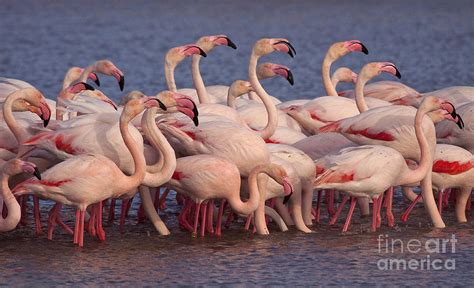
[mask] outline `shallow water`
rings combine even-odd
[[[225,33],[238,45],[237,51],[223,47],[214,50],[202,63],[203,76],[207,84],[229,84],[235,79],[245,79],[249,51],[254,41],[261,37],[287,37],[298,51],[294,60],[283,54],[270,55],[264,60],[288,65],[294,73],[295,84],[292,88],[282,79],[266,81],[265,86],[271,94],[283,99],[308,98],[324,94],[320,79],[320,64],[327,48],[334,40],[361,39],[371,52],[368,56],[357,53],[340,60],[333,67],[348,66],[357,70],[367,61],[392,61],[399,67],[403,82],[422,92],[454,85],[473,85],[474,72],[471,68],[474,31],[474,2],[464,1],[207,1],[158,2],[154,1],[69,1],[0,1],[0,75],[30,82],[52,99],[58,93],[64,72],[71,66],[85,66],[100,58],[110,58],[126,75],[126,91],[137,89],[153,95],[164,88],[163,59],[165,51],[171,47],[192,42],[202,35]],[[179,209],[170,198],[164,218],[172,233],[169,237],[158,236],[149,223],[136,225],[136,203],[127,222],[125,234],[119,234],[117,223],[106,228],[107,240],[104,244],[86,235],[85,249],[73,247],[70,236],[58,230],[53,241],[34,235],[32,224],[0,236],[0,284],[20,286],[74,284],[121,285],[229,284],[262,285],[386,284],[397,285],[467,285],[471,279],[474,255],[474,226],[471,214],[468,224],[456,224],[453,209],[447,210],[445,218],[448,228],[440,232],[431,230],[423,208],[417,208],[407,224],[399,224],[394,230],[384,226],[376,233],[367,232],[369,219],[353,223],[348,234],[340,235],[341,224],[334,228],[323,224],[314,227],[315,233],[308,235],[291,230],[286,233],[279,232],[271,225],[271,236],[256,236],[244,231],[242,223],[236,223],[218,239],[211,236],[201,239],[179,230],[176,219]],[[397,250],[393,253],[378,252],[378,237],[403,240],[406,245],[411,238],[425,243],[429,239],[450,239],[452,232],[457,236],[456,253],[430,253],[431,259],[456,260],[456,270],[379,271],[377,264],[385,258],[422,259],[428,256],[426,249],[414,254]],[[178,87],[191,87],[190,62],[186,61],[176,70]],[[103,92],[117,100],[122,96],[114,80],[102,76]],[[399,195],[395,201],[395,214],[397,219],[406,205]],[[62,212],[71,225],[72,210]],[[49,207],[46,201],[43,205],[43,219]],[[380,79],[394,79],[384,74]]]

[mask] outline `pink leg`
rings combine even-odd
[[[206,221],[207,215],[207,204],[209,203],[201,203],[202,209],[201,214],[202,212],[201,219],[201,225],[200,236],[203,237],[205,236]]]
[[[207,222],[206,228],[207,232],[211,234],[214,234],[213,222],[214,212],[214,200],[210,200],[208,203],[207,213],[207,217],[206,224]]]
[[[333,215],[335,214],[334,205],[334,196],[335,190],[333,189],[326,189],[325,192],[326,192],[327,206],[328,211],[329,215]]]
[[[195,216],[192,237],[195,238],[197,237],[197,232],[199,216],[200,209],[201,203],[197,203],[196,206]]]
[[[128,200],[130,201],[127,201],[126,210],[125,217],[128,217],[128,214],[131,207],[134,199],[135,197],[134,195],[133,197]]]
[[[79,233],[79,241],[78,243],[79,247],[83,247],[84,243],[84,221],[85,211],[80,211],[80,220],[79,224],[80,228]]]
[[[116,199],[111,199],[109,210],[108,221],[109,225],[113,223],[115,218],[115,209]]]
[[[349,211],[347,216],[346,219],[342,232],[347,232],[348,229],[351,222],[352,217],[355,207],[355,206],[357,202],[357,198],[355,197],[351,197],[351,202]]]
[[[217,236],[221,236],[221,229],[223,214],[225,208],[226,202],[226,200],[224,199],[222,199],[220,204],[217,221],[216,227],[216,231],[215,235]]]
[[[449,188],[451,189],[446,189],[445,193],[445,196],[443,200],[443,206],[447,208],[449,207],[449,202],[454,203],[455,206],[456,201],[456,197],[459,190],[458,188]]]
[[[178,221],[181,227],[191,232],[193,231],[193,228],[189,223],[186,218],[187,218],[187,215],[192,205],[193,204],[189,201],[187,201],[186,200],[185,205],[182,209],[180,214],[178,216]]]
[[[378,207],[379,199],[374,197],[373,200],[373,210],[372,217],[373,215],[372,224],[372,232],[375,232],[377,227],[377,221]]]
[[[252,221],[251,221],[253,217],[253,214],[249,214],[247,217],[246,221],[245,226],[244,225],[245,230],[249,230],[250,229],[250,225]]]
[[[179,205],[183,205],[184,201],[184,199],[182,195],[178,193],[176,193],[176,200]]]
[[[320,221],[321,205],[322,190],[318,190],[317,203],[315,219],[315,220],[318,224]]]
[[[39,235],[43,234],[42,228],[41,225],[41,215],[40,210],[39,199],[37,196],[33,196],[34,206],[34,216],[35,220],[36,234]]]
[[[88,228],[87,229],[89,234],[94,237],[96,236],[95,222],[96,212],[95,206],[93,206],[91,210],[90,219],[89,217],[88,226],[87,224]]]
[[[234,220],[234,212],[233,214],[232,209],[229,213],[227,218],[226,221],[225,225],[224,225],[226,229],[229,229],[231,224]]]
[[[440,190],[438,193],[438,209],[440,213],[440,215],[442,215],[443,203],[443,190]]]
[[[78,244],[79,242],[79,238],[80,220],[80,211],[78,208],[76,211],[76,216],[75,227],[73,241],[74,244]]]
[[[128,203],[130,202],[130,199],[122,199],[121,213],[120,220],[119,229],[120,233],[124,233],[125,231],[124,224],[125,226],[125,220],[127,212]]]
[[[344,207],[344,206],[348,200],[349,196],[347,194],[345,195],[344,195],[343,199],[336,212],[332,218],[331,219],[329,223],[330,225],[334,225],[336,222],[338,218]]]
[[[471,209],[472,194],[471,194],[468,199],[467,203],[466,204],[466,210],[468,213]]]
[[[103,230],[102,221],[103,216],[102,205],[102,201],[96,204],[96,206],[97,211],[96,212],[97,227],[96,225],[97,234],[100,241],[105,241],[106,237],[105,231]]]
[[[48,229],[47,236],[48,240],[52,240],[54,228],[55,228],[57,216],[58,213],[60,208],[61,208],[61,204],[60,203],[56,203],[51,209],[49,212],[48,223]],[[59,210],[58,208],[59,206]]]
[[[162,211],[164,211],[166,207],[166,199],[170,191],[170,189],[168,188],[166,188],[162,195],[159,198],[159,209]]]
[[[407,222],[409,215],[415,206],[419,201],[422,197],[421,192],[410,205],[402,215],[401,217],[401,221],[405,223],[406,222]]]
[[[28,195],[23,195],[25,196],[20,196],[21,198],[20,204],[21,208],[21,219],[20,224],[22,225],[26,225],[27,223],[27,205]]]
[[[393,198],[394,188],[392,187],[388,189],[387,194],[385,200],[387,201],[385,201],[387,205],[386,208],[386,213],[388,225],[390,227],[394,227],[395,224],[394,217],[392,210]]]

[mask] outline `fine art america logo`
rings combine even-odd
[[[378,236],[378,253],[384,256],[376,262],[378,270],[455,270],[456,263],[454,258],[450,258],[456,251],[456,247],[457,239],[453,233],[450,238],[432,238],[424,241],[417,239],[404,239],[390,238],[385,234]]]

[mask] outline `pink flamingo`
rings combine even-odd
[[[421,102],[424,97],[429,96],[434,96],[439,98],[444,99],[452,103],[457,106],[469,102],[474,102],[474,87],[468,86],[452,86],[448,87],[434,91],[420,94],[416,94],[408,95],[393,102],[394,104],[403,105],[407,105],[417,107]]]
[[[0,210],[0,215],[2,215],[4,203],[8,211],[6,218],[0,217],[0,232],[5,232],[13,230],[18,224],[20,220],[21,216],[21,210],[20,206],[11,191],[9,187],[9,182],[10,177],[23,173],[31,174],[35,175],[38,179],[42,179],[40,173],[35,164],[17,159],[12,159],[5,163],[0,167],[1,171]]]
[[[414,124],[416,138],[420,151],[420,165],[414,171],[408,167],[403,156],[396,150],[389,147],[377,145],[368,145],[342,149],[339,154],[326,156],[315,164],[323,171],[317,178],[315,182],[315,188],[326,189],[335,189],[346,192],[352,197],[350,210],[343,231],[347,231],[355,205],[356,197],[364,197],[373,198],[374,204],[372,230],[376,229],[379,224],[377,217],[382,205],[380,196],[389,188],[395,186],[415,183],[425,178],[432,166],[432,146],[426,136],[426,130],[423,117],[426,113],[439,109],[449,109],[445,111],[452,112],[452,105],[434,97],[427,97],[416,113]]]
[[[371,97],[390,102],[394,104],[402,104],[397,102],[406,97],[416,97],[421,94],[414,89],[402,83],[394,81],[377,81],[369,84],[364,87],[364,95],[367,97]],[[339,92],[340,96],[351,98],[355,98],[355,94],[354,90],[347,90]]]
[[[456,127],[455,123],[444,121],[446,122],[441,122],[436,125],[436,135],[439,142],[442,143],[454,145],[459,146],[473,153],[474,153],[474,102],[469,102],[457,107],[457,111],[463,120],[463,122],[458,122]]]
[[[365,65],[359,74],[356,85],[356,101],[342,97],[325,96],[314,99],[301,106],[286,108],[287,113],[295,119],[305,130],[311,134],[317,134],[320,128],[332,122],[357,115],[362,111],[368,110],[366,100],[370,101],[371,107],[376,107],[390,105],[388,102],[372,98],[373,100],[365,99],[363,93],[363,88],[366,82],[382,72],[388,73],[400,78],[400,73],[393,63],[386,62],[373,62]]]
[[[98,203],[96,210],[98,214],[96,226],[100,240],[105,240],[105,232],[101,229],[102,209],[101,204],[104,199],[122,197],[133,194],[144,178],[146,170],[144,155],[130,134],[128,124],[131,119],[147,108],[162,106],[163,105],[157,98],[143,97],[144,98],[128,101],[120,117],[120,130],[123,140],[134,160],[135,171],[129,176],[123,173],[115,163],[106,157],[96,154],[79,155],[68,159],[45,171],[41,180],[28,180],[16,186],[13,191],[18,195],[26,195],[31,194],[67,205],[72,205],[77,207],[74,237],[74,243],[82,247],[84,242],[84,216],[85,210],[89,205]]]

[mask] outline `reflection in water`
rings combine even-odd
[[[189,43],[203,35],[225,33],[238,45],[238,50],[218,49],[201,62],[203,75],[208,84],[229,84],[235,79],[246,79],[246,67],[251,44],[260,37],[288,37],[298,52],[294,60],[283,54],[270,55],[264,60],[289,65],[295,77],[295,87],[278,80],[269,80],[264,84],[270,93],[283,99],[310,98],[323,94],[320,78],[320,65],[326,49],[332,42],[350,39],[360,39],[367,45],[370,55],[351,55],[339,61],[333,67],[348,66],[356,70],[368,61],[392,61],[402,70],[403,82],[423,92],[454,85],[472,85],[473,71],[467,63],[472,62],[473,5],[468,1],[371,1],[236,1],[232,2],[208,0],[178,5],[174,2],[84,1],[57,2],[51,1],[2,1],[0,12],[0,28],[4,41],[0,41],[0,75],[29,81],[52,99],[58,93],[63,74],[71,66],[85,66],[98,59],[109,58],[124,71],[126,79],[125,91],[139,89],[148,94],[153,94],[164,88],[163,55],[170,47]],[[106,228],[107,240],[104,244],[86,236],[84,249],[75,248],[70,237],[57,228],[53,241],[34,235],[33,223],[12,232],[0,235],[0,284],[28,286],[82,283],[86,285],[113,285],[200,284],[324,285],[374,284],[411,285],[462,285],[470,282],[474,265],[474,226],[470,215],[470,224],[456,224],[453,209],[447,210],[444,217],[449,228],[433,232],[422,207],[416,208],[408,223],[390,229],[384,226],[376,233],[368,232],[371,219],[355,219],[348,234],[340,234],[341,226],[315,225],[313,234],[307,235],[291,230],[283,234],[270,225],[271,235],[265,237],[252,235],[242,230],[243,223],[233,225],[230,230],[224,230],[222,237],[191,238],[190,234],[179,230],[176,219],[179,208],[170,199],[164,219],[173,234],[168,237],[158,236],[149,223],[136,225],[136,202],[122,236],[116,223]],[[454,232],[458,240],[456,254],[430,256],[456,259],[456,271],[377,271],[377,261],[384,258],[423,258],[427,253],[412,255],[406,252],[387,255],[378,251],[378,236],[382,234],[394,239],[426,241],[432,237],[448,238]],[[192,86],[188,60],[175,71],[178,88]],[[103,91],[116,101],[120,96],[114,80],[104,76],[101,80]],[[398,196],[394,213],[399,216],[406,203]],[[72,210],[63,209],[66,220],[72,226]],[[43,202],[43,219],[52,203]],[[347,84],[340,89],[352,87]]]

